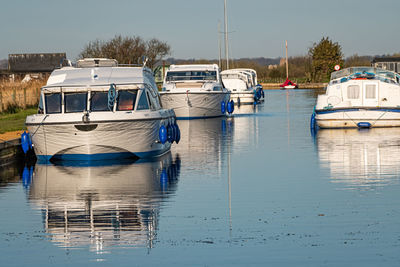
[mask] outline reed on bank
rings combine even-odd
[[[29,107],[33,107],[38,105],[39,98],[40,94],[40,88],[45,85],[46,81],[44,80],[35,80],[23,83],[19,81],[17,82],[4,81],[0,82],[0,113],[14,113],[19,109],[25,109]]]

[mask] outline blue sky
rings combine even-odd
[[[172,57],[206,59],[218,58],[218,21],[223,29],[223,0],[204,0],[200,1],[188,0],[84,0],[76,1],[42,0],[34,1],[20,0],[6,1],[2,0],[0,12],[0,59],[6,59],[10,53],[64,52],[73,61],[88,42],[96,39],[107,40],[119,34],[126,36],[138,35],[146,39],[154,37],[167,42],[172,48]],[[345,57],[356,53],[360,55],[380,55],[400,52],[400,33],[397,27],[400,23],[400,0],[338,0],[334,1],[320,0],[227,0],[228,6],[229,36],[230,56],[234,58],[251,57],[277,57],[284,56],[284,42],[287,38],[289,45],[289,56],[306,55],[309,47],[324,36],[328,36],[342,46]]]

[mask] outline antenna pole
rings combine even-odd
[[[228,42],[228,33],[227,16],[227,7],[226,0],[224,0],[224,15],[225,37],[225,49],[226,65],[226,69],[229,69],[229,59]]]
[[[287,40],[285,41],[286,51],[286,73],[287,75],[286,75],[288,79],[288,52]]]

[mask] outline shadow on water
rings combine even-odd
[[[26,186],[29,201],[42,211],[45,230],[49,235],[51,241],[62,247],[89,247],[91,251],[101,252],[112,246],[146,247],[151,248],[157,235],[159,213],[163,204],[175,191],[180,173],[181,161],[178,153],[173,160],[171,152],[161,157],[151,161],[119,164],[111,164],[88,166],[72,166],[68,164],[55,165],[51,164],[45,165],[37,164],[34,169],[30,185]]]
[[[317,131],[315,137],[318,155],[322,166],[329,169],[332,182],[339,183],[344,183],[349,189],[375,189],[381,186],[389,185],[395,183],[399,183],[400,167],[400,128],[373,128],[360,130],[356,129],[321,129]]]

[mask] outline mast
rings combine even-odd
[[[286,75],[288,79],[288,51],[287,40],[285,41],[286,49]]]
[[[220,29],[221,23],[219,20],[218,25],[218,38],[219,54],[219,66],[222,70],[221,59],[221,33]]]
[[[225,40],[225,49],[226,65],[226,69],[229,69],[229,61],[228,44],[228,33],[227,16],[227,9],[226,0],[224,0],[224,16]]]

